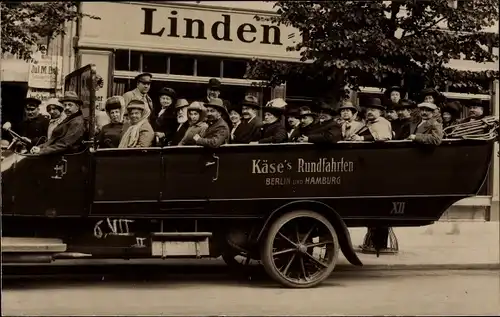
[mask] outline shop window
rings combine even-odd
[[[168,73],[167,72],[168,55],[157,53],[143,53],[142,70],[144,72],[164,74]]]
[[[140,71],[140,52],[127,50],[116,50],[114,55],[115,65],[115,70],[128,71]]]
[[[170,58],[170,74],[181,75],[193,76],[194,74],[194,60],[195,60],[192,56],[172,55]]]
[[[203,56],[199,56],[196,58],[197,62],[197,71],[196,75],[198,76],[207,77],[221,77],[221,59],[216,57]]]
[[[223,61],[223,72],[222,77],[225,78],[230,78],[243,79],[246,72],[247,65],[247,61],[243,59],[226,59],[224,60]]]

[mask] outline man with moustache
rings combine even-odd
[[[154,126],[156,119],[156,117],[152,100],[148,94],[150,90],[152,81],[152,74],[148,73],[141,73],[135,77],[136,84],[136,88],[130,91],[126,92],[123,96],[125,103],[125,108],[129,104],[131,100],[140,100],[144,102],[148,106],[150,110],[150,114],[149,119],[150,124]],[[126,113],[125,109],[122,109],[123,113]]]
[[[339,108],[340,113],[340,117],[342,120],[341,131],[343,140],[351,140],[354,135],[364,127],[364,122],[357,118],[357,116],[360,111],[359,107],[352,104],[352,102],[346,100]]]
[[[230,131],[228,125],[222,117],[224,113],[228,117],[226,106],[225,108],[223,101],[219,98],[214,98],[208,103],[204,105],[207,109],[207,118],[208,128],[206,129],[203,137],[197,134],[193,138],[197,145],[212,148],[217,148],[224,144],[228,143]]]
[[[333,119],[336,114],[336,110],[328,104],[324,102],[320,102],[319,109],[319,114],[318,119],[315,123],[308,125],[310,129],[304,128],[301,129],[301,136],[297,137],[297,142],[305,143],[310,142],[310,143],[319,144],[336,143],[342,139],[341,126]],[[306,122],[310,122],[307,119]]]
[[[241,110],[242,118],[241,122],[234,132],[234,138],[230,143],[241,144],[247,144],[251,142],[259,141],[261,135],[262,121],[258,116],[258,112],[260,108],[257,97],[251,95],[247,95],[241,104]]]
[[[56,98],[50,98],[46,103],[46,108],[51,117],[49,123],[47,135],[47,139],[50,139],[53,131],[66,117],[66,115],[64,112],[64,108],[63,104],[59,102],[60,101]]]
[[[417,106],[411,101],[403,99],[399,104],[395,106],[397,111],[398,116],[398,120],[392,121],[391,124],[395,135],[394,139],[399,140],[403,140],[409,137],[411,133],[410,128],[412,120],[412,112]]]
[[[406,138],[420,144],[432,145],[436,146],[441,144],[443,136],[443,131],[442,124],[438,122],[435,118],[434,114],[437,108],[436,104],[430,103],[425,102],[418,105],[420,116],[420,122],[412,123],[410,127],[411,134]]]
[[[189,127],[188,117],[187,112],[187,108],[189,105],[188,101],[184,99],[178,99],[176,105],[175,109],[177,118],[177,127],[171,131],[171,134],[166,136],[167,143],[171,146],[177,146],[182,139],[183,139],[185,134]]]
[[[366,123],[364,127],[354,135],[352,136],[351,141],[385,141],[393,139],[393,134],[392,130],[391,123],[382,116],[382,111],[386,109],[382,104],[379,98],[369,98],[364,105],[366,109]]]
[[[40,113],[40,107],[41,101],[35,98],[26,98],[25,113],[26,119],[19,124],[18,133],[22,136],[24,141],[30,141],[33,146],[43,141],[47,136],[49,123],[49,119]]]
[[[472,99],[467,103],[465,103],[465,105],[468,109],[468,117],[465,118],[459,121],[459,123],[465,123],[477,120],[481,120],[485,117],[484,110],[484,106],[481,100],[479,99]]]
[[[33,154],[45,155],[48,154],[71,152],[79,150],[81,146],[81,142],[84,136],[85,131],[83,115],[81,108],[83,105],[83,101],[78,97],[76,93],[72,91],[68,91],[60,100],[63,104],[66,117],[53,131],[50,139],[39,146],[35,146],[29,151]]]

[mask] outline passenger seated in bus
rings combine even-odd
[[[66,117],[63,104],[56,98],[52,98],[46,101],[46,109],[50,116],[51,117],[49,123],[47,133],[47,141],[51,136],[53,131]]]
[[[300,124],[298,129],[294,130],[294,131],[289,138],[291,142],[298,142],[299,137],[302,135],[304,130],[308,130],[313,123],[317,120],[317,114],[312,112],[312,110],[307,106],[303,106],[299,108],[299,111],[297,116],[300,121]]]
[[[243,118],[240,125],[235,133],[235,137],[232,143],[236,143],[247,144],[254,141],[258,141],[261,137],[261,130],[263,123],[258,114],[259,109],[261,109],[257,97],[249,95],[246,95],[241,105],[241,113]]]
[[[179,99],[176,104],[175,110],[176,112],[176,124],[174,129],[170,133],[166,135],[166,140],[168,145],[173,146],[177,146],[184,136],[186,132],[189,127],[187,112],[187,108],[189,104],[186,99]],[[167,126],[167,131],[169,130]]]
[[[66,117],[53,131],[50,139],[39,146],[32,147],[30,151],[33,154],[38,154],[42,155],[65,152],[77,152],[82,146],[81,140],[82,141],[86,130],[84,124],[83,114],[81,109],[83,102],[74,91],[67,91],[60,100],[63,104]]]
[[[158,92],[160,106],[161,108],[157,115],[153,129],[158,132],[155,132],[155,136],[161,140],[163,140],[167,135],[171,135],[177,126],[175,106],[176,104],[176,93],[173,89],[164,87]],[[187,101],[184,102],[187,104]]]
[[[397,106],[397,104],[389,103],[384,114],[384,118],[386,118],[392,124],[393,122],[398,120],[398,116],[396,108]]]
[[[394,133],[394,139],[399,140],[403,140],[407,138],[411,133],[410,128],[411,122],[415,120],[412,116],[413,111],[417,108],[414,102],[404,99],[399,102],[399,104],[395,106],[397,111],[399,119],[391,122],[392,129]]]
[[[264,108],[263,107],[264,123],[262,129],[261,137],[258,143],[283,143],[287,142],[288,138],[287,133],[285,127],[283,123],[283,115],[287,105],[285,101],[281,98],[277,98],[268,102]]]
[[[110,119],[110,123],[102,127],[101,131],[99,133],[97,138],[98,142],[98,146],[101,148],[116,148],[119,146],[122,136],[124,132],[124,125],[122,121],[123,117],[123,112],[125,100],[122,96],[112,96],[106,100],[105,107],[106,112]]]
[[[482,103],[480,99],[472,99],[467,103],[465,103],[465,105],[468,109],[468,117],[465,118],[460,121],[460,123],[465,123],[477,120],[481,120],[485,117],[484,110],[484,106]]]
[[[124,133],[119,144],[119,148],[135,148],[148,147],[152,146],[154,136],[154,132],[148,120],[150,113],[149,107],[141,100],[133,100],[126,106],[129,122],[124,128]]]
[[[201,102],[194,101],[188,108],[187,106],[189,128],[187,129],[185,134],[183,138],[179,143],[179,145],[197,145],[193,138],[195,134],[201,137],[205,136],[205,132],[209,125],[205,122],[207,110]]]
[[[342,120],[341,131],[343,140],[349,140],[358,132],[364,127],[364,123],[357,117],[360,111],[359,107],[352,104],[352,102],[345,100],[339,108],[340,116]]]
[[[234,144],[239,143],[236,141],[240,139],[240,131],[242,131],[241,127],[242,119],[242,107],[237,105],[233,105],[228,109],[229,113],[229,120],[231,121],[230,130],[230,134],[229,143]]]
[[[296,109],[290,109],[286,111],[286,118],[288,126],[287,132],[288,138],[289,140],[294,131],[299,129],[300,124],[300,120],[298,117],[300,112]]]
[[[228,143],[230,131],[228,125],[222,116],[224,115],[228,116],[227,110],[222,100],[218,98],[214,98],[208,103],[204,105],[207,109],[207,120],[208,126],[203,137],[197,134],[193,138],[197,145],[213,148],[217,148],[226,143]]]
[[[24,109],[25,115],[25,119],[18,126],[14,128],[14,131],[18,132],[21,136],[25,138],[25,141],[30,141],[32,145],[36,145],[45,141],[46,141],[49,123],[49,119],[45,116],[40,113],[40,109],[41,101],[38,99],[29,97],[31,98],[26,98],[26,101]]]
[[[350,140],[355,141],[385,141],[393,139],[393,134],[392,130],[391,123],[382,116],[382,113],[385,108],[382,104],[379,98],[369,98],[364,105],[366,109],[366,116],[365,125],[362,129],[352,136]]]
[[[324,102],[320,102],[319,109],[319,114],[317,122],[316,122],[311,125],[309,130],[305,129],[301,130],[302,134],[298,139],[298,142],[309,142],[317,144],[324,143],[335,143],[342,140],[342,136],[341,127],[337,121],[333,118],[338,114],[334,107]]]
[[[457,101],[453,101],[445,104],[446,105],[442,108],[441,113],[443,121],[443,128],[446,128],[450,126],[458,124],[460,120],[460,113],[462,109],[462,105]]]
[[[416,123],[412,123],[410,128],[412,134],[406,139],[408,139],[420,144],[437,145],[441,144],[443,136],[443,131],[442,124],[437,121],[434,116],[435,111],[437,107],[435,104],[429,103],[420,103],[418,107],[420,114],[420,120]]]

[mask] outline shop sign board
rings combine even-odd
[[[39,58],[37,58],[30,62],[29,71],[28,81],[28,85],[30,88],[47,89],[62,89],[62,78],[63,56],[42,56]]]
[[[257,21],[254,16],[261,13],[215,8],[174,4],[160,4],[109,2],[82,2],[82,12],[100,17],[100,20],[92,19],[85,19],[82,23],[82,29],[78,46],[120,49],[162,51],[175,53],[220,55],[231,57],[255,57],[282,60],[298,61],[300,57],[299,52],[288,52],[287,47],[295,45],[300,41],[300,34],[297,29],[283,25],[277,25],[267,21]],[[115,12],[120,12],[118,17]]]

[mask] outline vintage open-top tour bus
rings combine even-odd
[[[353,265],[362,265],[353,248],[347,227],[392,226],[423,226],[437,221],[446,209],[459,200],[475,195],[486,180],[492,156],[494,139],[446,139],[438,147],[427,147],[407,141],[371,142],[342,142],[325,146],[309,144],[227,145],[214,149],[191,146],[157,147],[133,149],[98,149],[93,140],[94,100],[93,80],[96,71],[89,65],[68,76],[82,96],[89,101],[89,137],[82,152],[62,155],[34,155],[13,153],[2,162],[2,215],[3,231],[2,254],[4,262],[33,262],[75,257],[124,258],[223,257],[228,264],[236,265],[235,257],[240,256],[261,261],[268,275],[286,287],[312,287],[326,279],[334,269],[340,250]]]

